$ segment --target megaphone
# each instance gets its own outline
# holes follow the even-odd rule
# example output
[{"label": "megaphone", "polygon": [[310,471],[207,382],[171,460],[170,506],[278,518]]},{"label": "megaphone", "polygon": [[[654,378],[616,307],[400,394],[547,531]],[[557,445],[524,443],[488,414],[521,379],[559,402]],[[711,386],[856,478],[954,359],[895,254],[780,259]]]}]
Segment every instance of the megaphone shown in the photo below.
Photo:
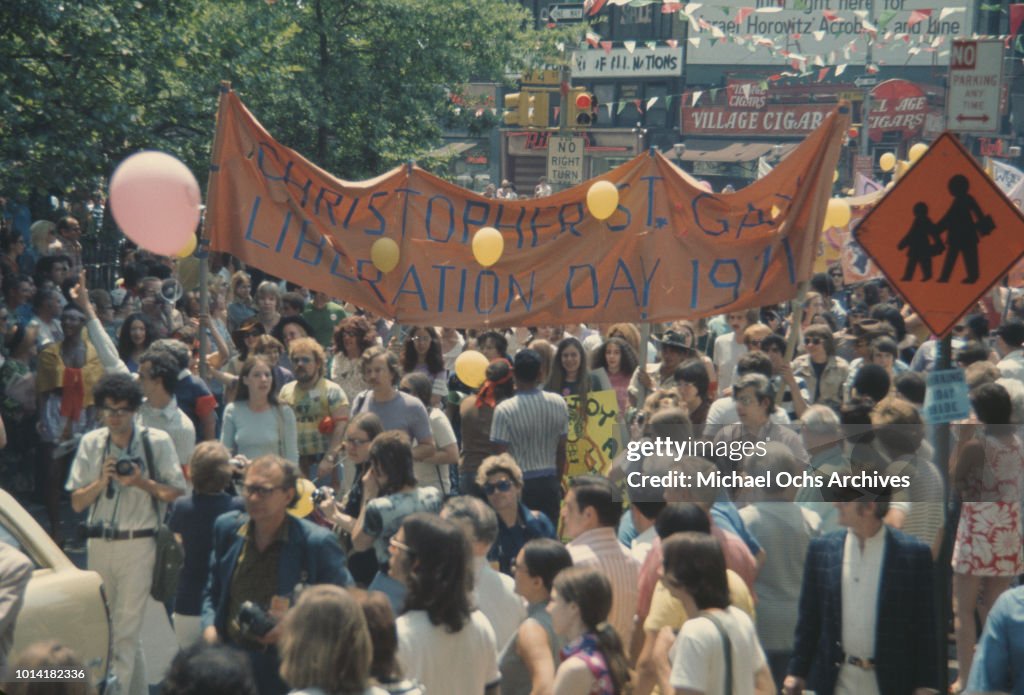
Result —
[{"label": "megaphone", "polygon": [[181,298],[183,294],[183,288],[180,282],[175,278],[169,278],[161,282],[160,294],[160,298],[165,302],[172,305],[176,304]]}]

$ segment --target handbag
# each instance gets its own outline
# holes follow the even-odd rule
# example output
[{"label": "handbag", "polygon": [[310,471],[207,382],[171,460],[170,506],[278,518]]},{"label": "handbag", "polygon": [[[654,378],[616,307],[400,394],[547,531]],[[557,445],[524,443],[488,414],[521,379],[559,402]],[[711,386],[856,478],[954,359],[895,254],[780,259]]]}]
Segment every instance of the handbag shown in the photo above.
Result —
[{"label": "handbag", "polygon": [[992,216],[987,214],[981,216],[977,223],[977,230],[981,236],[987,236],[994,230],[996,226]]},{"label": "handbag", "polygon": [[[155,534],[156,551],[150,593],[155,600],[162,603],[172,600],[176,595],[184,558],[184,550],[169,527],[164,522],[157,499],[151,498],[157,518],[157,526]],[[156,479],[156,470],[151,463],[153,459],[151,444],[146,429],[141,434],[146,463]]]}]

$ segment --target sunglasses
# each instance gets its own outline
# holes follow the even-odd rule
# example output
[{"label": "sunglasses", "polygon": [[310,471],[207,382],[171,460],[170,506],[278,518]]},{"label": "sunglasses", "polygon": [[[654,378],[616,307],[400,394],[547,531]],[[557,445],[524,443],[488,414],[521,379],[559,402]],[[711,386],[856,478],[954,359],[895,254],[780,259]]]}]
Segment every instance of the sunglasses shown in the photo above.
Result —
[{"label": "sunglasses", "polygon": [[819,345],[824,341],[820,338],[814,337],[808,337],[803,340],[804,345]]},{"label": "sunglasses", "polygon": [[244,485],[242,487],[243,494],[248,497],[254,495],[261,498],[267,497],[275,491],[283,488],[279,486],[270,486]]},{"label": "sunglasses", "polygon": [[493,484],[491,483],[486,483],[483,487],[485,494],[490,495],[494,494],[496,491],[505,492],[509,491],[513,485],[511,481],[506,479]]}]

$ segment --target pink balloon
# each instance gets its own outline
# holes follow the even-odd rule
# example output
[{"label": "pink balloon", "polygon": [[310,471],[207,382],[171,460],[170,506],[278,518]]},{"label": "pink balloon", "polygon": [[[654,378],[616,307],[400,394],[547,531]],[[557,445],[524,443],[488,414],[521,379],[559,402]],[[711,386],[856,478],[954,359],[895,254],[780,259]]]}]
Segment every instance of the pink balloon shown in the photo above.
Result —
[{"label": "pink balloon", "polygon": [[155,151],[143,151],[128,157],[115,170],[110,183],[110,205],[115,219],[124,233],[141,247],[159,255],[173,255],[179,252],[195,232],[200,218],[200,190],[194,175],[181,161],[166,153]]}]

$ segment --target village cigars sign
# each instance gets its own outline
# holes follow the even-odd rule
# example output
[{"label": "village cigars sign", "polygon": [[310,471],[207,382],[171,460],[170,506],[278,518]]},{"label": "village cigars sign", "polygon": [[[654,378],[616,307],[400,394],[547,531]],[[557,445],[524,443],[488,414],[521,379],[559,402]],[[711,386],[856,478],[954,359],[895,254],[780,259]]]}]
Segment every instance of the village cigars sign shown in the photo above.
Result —
[{"label": "village cigars sign", "polygon": [[[747,137],[756,136],[784,137],[805,136],[821,126],[837,106],[833,104],[777,104],[767,105],[755,110],[744,105],[736,106],[723,105],[702,107],[682,107],[681,130],[683,135]],[[759,95],[755,93],[744,95],[737,90],[730,90],[729,101],[736,99],[744,104],[758,100]]]},{"label": "village cigars sign", "polygon": [[[601,177],[619,188],[619,204],[613,216],[601,222],[587,212],[586,193],[592,181],[542,199],[519,201],[487,199],[438,178],[410,164],[363,182],[341,181],[272,139],[232,91],[221,95],[208,195],[206,230],[212,251],[229,252],[252,266],[408,324],[468,327],[626,321],[666,321],[776,303],[795,296],[798,283],[810,276],[843,137],[850,121],[848,104],[836,110],[766,177],[733,195],[710,194],[658,152],[642,154]],[[476,263],[470,247],[474,232],[489,225],[503,234],[504,251],[497,264],[486,268]],[[387,236],[401,248],[397,267],[384,275],[370,261],[372,243]]]}]

